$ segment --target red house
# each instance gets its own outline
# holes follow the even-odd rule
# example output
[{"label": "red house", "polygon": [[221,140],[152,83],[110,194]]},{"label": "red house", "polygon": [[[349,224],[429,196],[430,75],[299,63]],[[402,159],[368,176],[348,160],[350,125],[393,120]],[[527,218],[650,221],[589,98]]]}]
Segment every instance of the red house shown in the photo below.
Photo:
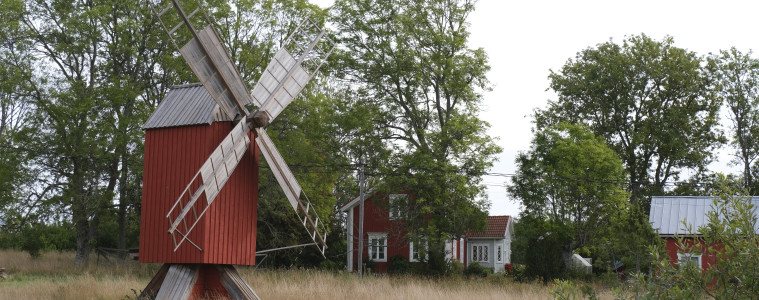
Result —
[{"label": "red house", "polygon": [[[205,161],[233,127],[231,120],[227,119],[202,85],[198,83],[173,87],[143,127],[145,131],[145,145],[139,256],[140,262],[163,263],[189,263],[255,265],[258,176],[259,151],[253,142],[209,209],[189,236],[193,244],[185,242],[175,251],[172,236],[168,234],[169,222],[166,216],[172,206]],[[252,132],[249,137],[254,140]]]},{"label": "red house", "polygon": [[[402,219],[400,207],[410,199],[410,194],[386,194],[369,192],[364,198],[364,224],[363,229],[364,235],[363,262],[373,261],[377,272],[387,272],[389,267],[389,258],[399,254],[413,264],[421,261],[420,257],[419,246],[408,240],[405,221]],[[470,262],[477,262],[484,266],[493,268],[496,272],[503,271],[505,264],[510,263],[510,245],[513,235],[513,227],[510,216],[489,216],[487,220],[487,228],[485,232],[468,232],[466,238],[452,239],[445,244],[446,258],[459,260],[466,265]],[[347,248],[346,269],[352,272],[358,270],[358,263],[360,198],[356,197],[340,208],[347,214],[345,226],[347,241]]]},{"label": "red house", "polygon": [[[659,236],[665,240],[666,244],[665,248],[673,265],[693,262],[703,269],[707,269],[717,261],[713,251],[702,255],[688,253],[688,249],[694,245],[702,249],[701,253],[707,253],[703,250],[706,246],[718,250],[721,245],[705,245],[701,239],[692,239],[692,232],[688,232],[683,222],[689,224],[694,233],[708,221],[706,213],[714,210],[713,204],[714,198],[703,196],[653,196],[651,202],[651,207],[649,217],[649,221],[654,229],[658,231]],[[678,248],[676,236],[685,237],[685,249]],[[756,205],[759,205],[759,197],[752,197],[751,201]]]}]

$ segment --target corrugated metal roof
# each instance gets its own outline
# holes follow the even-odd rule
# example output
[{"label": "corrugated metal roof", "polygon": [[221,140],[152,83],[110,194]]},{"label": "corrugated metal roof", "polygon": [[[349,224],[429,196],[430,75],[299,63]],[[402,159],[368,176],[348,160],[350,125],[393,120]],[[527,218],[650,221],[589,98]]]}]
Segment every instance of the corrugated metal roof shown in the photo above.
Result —
[{"label": "corrugated metal roof", "polygon": [[486,232],[480,232],[470,231],[467,233],[467,237],[478,237],[497,238],[501,238],[505,237],[508,225],[510,218],[509,216],[488,216],[486,220]]},{"label": "corrugated metal roof", "polygon": [[[654,196],[651,201],[651,205],[649,217],[649,221],[654,229],[658,230],[659,235],[690,234],[683,223],[684,219],[690,227],[695,232],[707,222],[706,213],[714,210],[713,203],[714,197],[708,196]],[[755,212],[759,206],[759,197],[751,197]]]},{"label": "corrugated metal roof", "polygon": [[148,120],[143,126],[143,130],[147,129],[193,125],[204,124],[210,124],[216,121],[233,121],[222,112],[218,105],[203,86],[199,83],[173,86],[167,94],[166,98],[162,101]]}]

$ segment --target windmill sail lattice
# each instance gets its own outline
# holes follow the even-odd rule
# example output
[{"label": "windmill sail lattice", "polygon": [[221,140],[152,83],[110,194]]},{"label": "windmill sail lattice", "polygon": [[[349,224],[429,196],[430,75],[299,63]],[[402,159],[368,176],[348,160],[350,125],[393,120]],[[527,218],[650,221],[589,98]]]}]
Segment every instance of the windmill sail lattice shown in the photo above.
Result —
[{"label": "windmill sail lattice", "polygon": [[[169,222],[169,231],[174,241],[175,251],[186,241],[201,250],[198,246],[189,239],[190,234],[213,202],[216,196],[229,178],[251,143],[248,135],[254,122],[250,121],[256,113],[249,112],[247,106],[253,104],[272,121],[287,107],[310,80],[334,49],[334,42],[324,37],[324,31],[309,19],[301,23],[276,53],[253,89],[252,95],[247,91],[246,86],[227,51],[197,0],[186,1],[170,0],[168,4],[149,2],[158,19],[185,60],[224,113],[231,118],[239,117],[240,121],[210,156],[187,186],[166,216]],[[310,202],[264,129],[259,127],[256,131],[256,141],[286,196],[308,233],[323,255],[326,247],[326,229]],[[202,30],[196,31],[194,24],[204,25]]]}]

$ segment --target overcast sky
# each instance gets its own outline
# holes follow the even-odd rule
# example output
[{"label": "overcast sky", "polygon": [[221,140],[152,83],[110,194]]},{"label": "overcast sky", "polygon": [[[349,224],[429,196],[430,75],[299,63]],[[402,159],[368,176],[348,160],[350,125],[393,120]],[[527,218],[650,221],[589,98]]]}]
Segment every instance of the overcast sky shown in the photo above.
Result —
[{"label": "overcast sky", "polygon": [[[627,36],[643,33],[659,41],[667,35],[674,37],[675,46],[705,55],[735,46],[741,52],[759,48],[759,1],[669,1],[663,0],[607,1],[526,1],[480,0],[470,18],[470,47],[475,48],[483,47],[488,55],[491,68],[487,78],[493,83],[493,90],[484,95],[485,108],[480,117],[491,124],[490,134],[499,139],[498,144],[504,149],[491,173],[515,174],[514,159],[519,151],[527,151],[532,135],[531,113],[536,108],[544,108],[549,99],[556,100],[555,93],[547,91],[549,70],[559,70],[564,63],[582,50],[610,40],[619,43]],[[504,185],[510,182],[510,177],[488,176],[483,179],[488,185],[491,204],[490,215],[518,215],[519,205],[507,197]],[[724,150],[719,161],[711,166],[713,170],[730,171],[728,150]],[[331,5],[332,0],[311,1],[323,7]]]}]

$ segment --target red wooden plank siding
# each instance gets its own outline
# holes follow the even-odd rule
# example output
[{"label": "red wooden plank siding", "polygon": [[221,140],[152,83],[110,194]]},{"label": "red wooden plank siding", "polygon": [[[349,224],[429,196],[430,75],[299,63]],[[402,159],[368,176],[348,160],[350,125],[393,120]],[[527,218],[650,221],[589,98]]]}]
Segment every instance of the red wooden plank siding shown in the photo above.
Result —
[{"label": "red wooden plank siding", "polygon": [[[150,129],[146,131],[140,241],[140,262],[180,263],[200,263],[254,265],[257,209],[258,150],[252,142],[251,149],[246,154],[199,224],[190,235],[190,239],[204,250],[200,251],[187,242],[183,243],[175,253],[171,236],[167,232],[169,225],[166,214],[189,182],[216,147],[231,130],[231,122],[216,122],[210,125],[188,126]],[[206,201],[204,196],[197,201]]]},{"label": "red wooden plank siding", "polygon": [[[370,244],[368,239],[369,233],[387,233],[386,262],[375,262],[376,272],[388,272],[390,258],[395,255],[401,255],[408,259],[410,252],[409,244],[404,240],[407,233],[405,226],[405,222],[397,220],[389,220],[389,213],[387,209],[377,204],[381,200],[386,206],[388,199],[387,195],[375,195],[366,199],[364,203],[364,238],[363,263],[369,262],[369,250]],[[360,205],[356,205],[353,209],[353,222],[354,226],[353,231],[353,250],[353,268],[357,271],[358,253],[358,239],[359,209]]]},{"label": "red wooden plank siding", "polygon": [[706,244],[703,239],[699,238],[695,240],[689,237],[684,238],[685,251],[678,246],[676,237],[665,237],[665,248],[670,258],[670,264],[675,265],[678,263],[678,252],[689,252],[691,247],[695,247],[700,248],[701,254],[701,268],[708,269],[713,265],[717,263],[717,257],[715,252],[723,252],[725,247],[721,244]]}]

